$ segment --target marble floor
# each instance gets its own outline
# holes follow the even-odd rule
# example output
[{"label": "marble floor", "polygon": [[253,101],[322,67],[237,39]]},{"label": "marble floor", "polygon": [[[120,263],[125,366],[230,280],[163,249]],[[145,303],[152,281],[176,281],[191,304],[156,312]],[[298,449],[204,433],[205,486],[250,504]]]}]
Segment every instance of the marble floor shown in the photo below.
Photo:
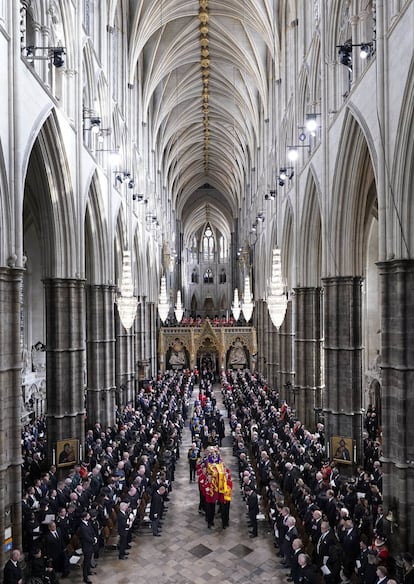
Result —
[{"label": "marble floor", "polygon": [[[119,561],[117,550],[106,550],[99,559],[96,574],[90,577],[92,583],[119,584],[136,584],[148,582],[160,584],[204,584],[211,582],[218,584],[233,584],[284,583],[287,574],[278,560],[268,522],[259,522],[259,536],[253,539],[249,538],[245,505],[242,499],[238,482],[236,461],[232,455],[231,441],[229,437],[224,439],[221,452],[226,465],[230,467],[234,480],[233,498],[230,511],[230,527],[222,530],[220,519],[216,517],[215,526],[209,531],[203,515],[198,514],[198,487],[196,483],[189,483],[189,473],[186,455],[191,442],[191,433],[187,426],[183,433],[180,458],[177,463],[175,478],[160,538],[154,538],[149,528],[134,537],[128,561]],[[74,582],[82,582],[81,568],[74,568],[69,579]],[[217,388],[218,407],[222,410],[221,396]],[[226,434],[230,433],[226,418]]]}]

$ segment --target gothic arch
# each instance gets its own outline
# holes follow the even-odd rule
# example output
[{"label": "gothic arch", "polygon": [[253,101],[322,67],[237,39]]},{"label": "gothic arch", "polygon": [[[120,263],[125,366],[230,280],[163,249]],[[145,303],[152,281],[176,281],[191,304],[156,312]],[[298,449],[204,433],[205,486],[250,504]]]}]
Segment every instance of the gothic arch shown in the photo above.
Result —
[{"label": "gothic arch", "polygon": [[371,188],[375,183],[374,168],[369,145],[373,139],[366,139],[366,132],[348,109],[344,120],[342,136],[335,166],[332,202],[332,212],[328,229],[332,236],[332,241],[326,243],[332,251],[332,258],[327,257],[331,272],[337,275],[364,275],[366,256],[366,247],[376,195],[376,188]]},{"label": "gothic arch", "polygon": [[297,273],[303,275],[301,281],[297,282],[297,286],[312,287],[318,287],[320,283],[322,268],[322,240],[321,217],[318,188],[313,173],[309,172],[305,193],[299,232],[298,239],[297,264]]},{"label": "gothic arch", "polygon": [[109,262],[110,252],[110,248],[108,240],[108,233],[109,231],[99,182],[96,172],[91,181],[87,203],[85,222],[85,271],[87,275],[89,284],[109,283],[111,279],[111,267]]},{"label": "gothic arch", "polygon": [[10,252],[11,215],[10,198],[7,181],[7,177],[1,141],[0,142],[0,265],[6,265],[7,261],[7,256]]},{"label": "gothic arch", "polygon": [[70,278],[79,275],[81,267],[77,265],[77,254],[78,248],[77,241],[78,227],[83,219],[75,212],[71,175],[59,126],[53,110],[44,123],[34,143],[30,154],[26,176],[24,205],[31,213],[39,237],[44,245],[43,264],[42,268],[44,277]]},{"label": "gothic arch", "polygon": [[392,183],[389,190],[392,198],[393,214],[393,222],[392,227],[396,257],[407,258],[412,258],[414,253],[414,214],[413,195],[414,173],[414,119],[412,113],[414,109],[414,60],[412,60],[407,83],[404,94],[398,127],[396,133],[397,137],[395,149],[392,177]]},{"label": "gothic arch", "polygon": [[282,278],[286,279],[287,284],[289,291],[293,286],[295,277],[294,266],[294,226],[293,209],[289,200],[286,205],[284,219],[282,236],[281,240],[282,242],[280,246],[281,252]]}]

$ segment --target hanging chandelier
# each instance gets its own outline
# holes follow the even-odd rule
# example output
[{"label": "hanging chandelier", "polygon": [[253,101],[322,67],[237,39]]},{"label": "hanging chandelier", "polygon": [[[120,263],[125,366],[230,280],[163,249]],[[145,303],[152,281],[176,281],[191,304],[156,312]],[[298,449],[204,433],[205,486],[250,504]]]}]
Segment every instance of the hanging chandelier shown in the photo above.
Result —
[{"label": "hanging chandelier", "polygon": [[177,320],[178,323],[180,323],[183,317],[184,311],[184,309],[181,298],[181,292],[179,289],[177,292],[177,297],[175,311],[175,316]]},{"label": "hanging chandelier", "polygon": [[233,303],[231,307],[231,308],[235,321],[238,321],[241,312],[239,298],[238,294],[238,290],[236,287],[234,290],[234,294]]},{"label": "hanging chandelier", "polygon": [[254,306],[253,299],[253,295],[251,292],[250,283],[250,279],[249,275],[245,276],[244,289],[243,301],[241,307],[246,322],[249,322],[252,316]]},{"label": "hanging chandelier", "polygon": [[287,298],[284,291],[281,272],[281,258],[280,249],[276,247],[273,249],[272,256],[272,271],[271,280],[267,297],[267,302],[269,314],[273,324],[278,329],[279,329],[285,317],[287,306]]},{"label": "hanging chandelier", "polygon": [[123,251],[123,256],[122,279],[118,297],[116,301],[119,315],[122,324],[125,329],[128,330],[132,327],[135,319],[138,301],[136,297],[133,294],[132,268],[131,267],[131,253],[128,249]]},{"label": "hanging chandelier", "polygon": [[159,316],[163,324],[166,321],[169,313],[169,308],[170,308],[167,295],[166,284],[166,277],[162,275],[161,280],[161,285],[158,306],[158,310]]}]

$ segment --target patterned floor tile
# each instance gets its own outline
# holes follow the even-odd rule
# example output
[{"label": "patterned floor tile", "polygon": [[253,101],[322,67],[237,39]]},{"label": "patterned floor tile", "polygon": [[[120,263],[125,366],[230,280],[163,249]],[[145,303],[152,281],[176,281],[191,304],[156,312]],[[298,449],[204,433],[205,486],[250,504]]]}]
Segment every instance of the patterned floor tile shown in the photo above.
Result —
[{"label": "patterned floor tile", "polygon": [[[153,538],[149,528],[135,537],[128,561],[118,562],[116,550],[105,552],[99,560],[96,576],[91,576],[91,581],[95,584],[143,584],[150,581],[159,584],[205,584],[210,581],[222,584],[284,584],[284,572],[278,569],[280,565],[273,546],[273,539],[266,525],[259,528],[259,538],[249,540],[245,504],[241,497],[237,476],[237,466],[232,454],[231,436],[225,438],[221,452],[226,464],[231,468],[234,482],[233,498],[230,511],[230,527],[224,531],[221,527],[220,516],[216,517],[214,529],[208,530],[204,517],[198,513],[199,492],[197,484],[189,482],[189,472],[186,454],[191,444],[191,434],[185,427],[181,449],[181,456],[177,463],[175,477],[169,505],[160,538]],[[83,574],[79,568],[71,573],[70,584],[81,584]],[[216,391],[218,406],[226,414],[222,404],[220,391]],[[227,425],[226,432],[230,433]]]}]

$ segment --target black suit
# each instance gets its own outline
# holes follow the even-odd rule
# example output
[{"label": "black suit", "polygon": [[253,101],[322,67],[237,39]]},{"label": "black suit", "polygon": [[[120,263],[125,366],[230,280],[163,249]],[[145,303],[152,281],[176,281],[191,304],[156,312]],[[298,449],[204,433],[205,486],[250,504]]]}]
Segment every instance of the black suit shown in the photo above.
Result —
[{"label": "black suit", "polygon": [[65,552],[65,542],[61,532],[57,528],[56,532],[56,536],[50,531],[46,534],[45,541],[45,549],[47,558],[52,560],[53,567],[56,572],[61,572],[66,575],[69,573],[69,567],[67,564]]},{"label": "black suit", "polygon": [[158,535],[159,522],[161,518],[163,510],[164,505],[164,501],[162,495],[158,491],[154,491],[151,501],[150,512],[149,516],[151,520],[152,524],[152,529],[153,535]]},{"label": "black suit", "polygon": [[287,530],[283,542],[281,546],[281,551],[283,555],[286,562],[286,567],[292,567],[292,560],[294,552],[292,547],[293,541],[299,537],[297,529],[294,525]]},{"label": "black suit", "polygon": [[343,555],[344,569],[344,574],[349,578],[352,574],[354,570],[355,566],[355,562],[359,555],[360,551],[359,540],[360,542],[360,536],[358,531],[356,528],[352,528],[345,533],[342,542]]},{"label": "black suit", "polygon": [[118,511],[118,523],[119,545],[119,558],[125,557],[125,553],[127,548],[128,542],[128,537],[129,533],[128,516],[126,512]]},{"label": "black suit", "polygon": [[[339,543],[331,529],[324,535],[322,535],[316,547],[316,554],[317,564],[320,568],[325,563],[330,570],[331,574],[323,576],[326,584],[335,584],[339,581],[342,562],[341,551]],[[327,562],[324,562],[325,558]]]},{"label": "black suit", "polygon": [[6,563],[4,569],[4,581],[3,579],[4,584],[19,584],[22,580],[22,571],[19,565],[14,564],[10,558]]},{"label": "black suit", "polygon": [[91,569],[91,563],[94,551],[94,547],[96,542],[95,531],[90,523],[82,520],[79,527],[77,532],[81,543],[84,558],[83,563],[83,576],[84,582],[89,582],[88,577],[90,573]]},{"label": "black suit", "polygon": [[327,500],[326,507],[326,514],[329,524],[332,529],[334,529],[337,523],[337,506],[334,498],[332,498]]},{"label": "black suit", "polygon": [[257,537],[258,529],[257,515],[259,512],[259,508],[258,497],[255,491],[252,491],[248,496],[246,501],[248,508],[248,512],[249,518],[252,528],[252,535]]}]

